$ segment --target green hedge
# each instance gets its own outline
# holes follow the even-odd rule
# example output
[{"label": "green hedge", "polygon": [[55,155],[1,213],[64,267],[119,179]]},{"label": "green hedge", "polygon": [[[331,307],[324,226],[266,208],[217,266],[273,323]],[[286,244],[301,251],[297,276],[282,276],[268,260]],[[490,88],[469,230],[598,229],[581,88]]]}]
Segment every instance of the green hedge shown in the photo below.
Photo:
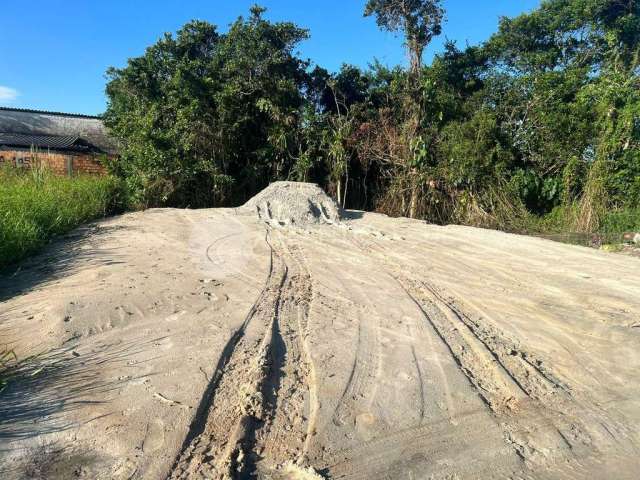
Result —
[{"label": "green hedge", "polygon": [[65,233],[85,222],[114,213],[121,208],[124,197],[120,181],[111,177],[79,176],[71,178],[55,176],[45,171],[20,171],[13,169],[0,169],[0,270],[36,252],[50,241],[52,237]]}]

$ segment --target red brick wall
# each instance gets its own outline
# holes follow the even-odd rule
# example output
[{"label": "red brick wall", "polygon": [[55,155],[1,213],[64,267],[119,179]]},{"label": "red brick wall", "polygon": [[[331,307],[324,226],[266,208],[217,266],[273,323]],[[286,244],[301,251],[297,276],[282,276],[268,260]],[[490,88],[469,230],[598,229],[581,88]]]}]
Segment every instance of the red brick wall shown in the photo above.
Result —
[{"label": "red brick wall", "polygon": [[102,175],[106,174],[106,168],[100,162],[99,158],[89,155],[84,155],[73,158],[73,166],[74,172],[77,171],[84,173],[91,174]]},{"label": "red brick wall", "polygon": [[68,159],[71,158],[72,174],[89,174],[102,175],[106,174],[106,169],[100,161],[101,156],[90,154],[80,154],[46,153],[38,152],[36,155],[28,151],[22,151],[0,150],[0,165],[8,165],[19,167],[29,168],[37,164],[41,165],[51,170],[54,174],[61,175],[68,175]]}]

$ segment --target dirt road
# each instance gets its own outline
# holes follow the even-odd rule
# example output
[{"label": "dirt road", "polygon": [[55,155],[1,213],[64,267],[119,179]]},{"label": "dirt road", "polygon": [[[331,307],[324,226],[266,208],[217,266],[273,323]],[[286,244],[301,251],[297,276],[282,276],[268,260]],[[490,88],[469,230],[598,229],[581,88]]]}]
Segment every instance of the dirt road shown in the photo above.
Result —
[{"label": "dirt road", "polygon": [[204,210],[150,210],[110,219],[68,236],[0,282],[0,329],[21,358],[41,353],[24,364],[24,376],[0,395],[0,478],[208,479],[213,478],[452,479],[502,478],[561,479],[637,478],[640,466],[640,260],[544,240],[464,227],[439,227],[411,220],[348,211],[340,222],[319,196],[308,202],[309,219],[295,214],[284,222],[277,202],[263,199],[247,208]]}]

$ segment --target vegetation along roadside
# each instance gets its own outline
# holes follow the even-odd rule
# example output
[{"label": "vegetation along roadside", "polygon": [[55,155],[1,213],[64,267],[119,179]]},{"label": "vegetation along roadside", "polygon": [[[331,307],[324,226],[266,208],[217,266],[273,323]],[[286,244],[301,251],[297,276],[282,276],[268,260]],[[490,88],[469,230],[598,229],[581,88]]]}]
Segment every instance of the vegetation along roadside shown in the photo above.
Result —
[{"label": "vegetation along roadside", "polygon": [[46,171],[37,168],[29,171],[22,171],[14,169],[0,169],[0,270],[32,254],[50,241],[54,236],[66,233],[85,222],[111,214],[121,209],[123,197],[120,180],[110,176],[106,177],[88,176],[62,177],[53,175]]}]

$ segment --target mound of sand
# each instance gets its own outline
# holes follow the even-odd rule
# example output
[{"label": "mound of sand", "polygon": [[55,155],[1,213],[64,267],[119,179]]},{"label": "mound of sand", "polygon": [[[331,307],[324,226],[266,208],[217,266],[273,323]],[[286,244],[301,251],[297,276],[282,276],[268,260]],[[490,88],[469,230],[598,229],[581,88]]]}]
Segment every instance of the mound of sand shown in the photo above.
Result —
[{"label": "mound of sand", "polygon": [[339,210],[335,202],[316,184],[280,181],[273,183],[246,203],[244,207],[254,210],[260,219],[273,226],[302,226],[312,224],[337,224],[340,220]]}]

